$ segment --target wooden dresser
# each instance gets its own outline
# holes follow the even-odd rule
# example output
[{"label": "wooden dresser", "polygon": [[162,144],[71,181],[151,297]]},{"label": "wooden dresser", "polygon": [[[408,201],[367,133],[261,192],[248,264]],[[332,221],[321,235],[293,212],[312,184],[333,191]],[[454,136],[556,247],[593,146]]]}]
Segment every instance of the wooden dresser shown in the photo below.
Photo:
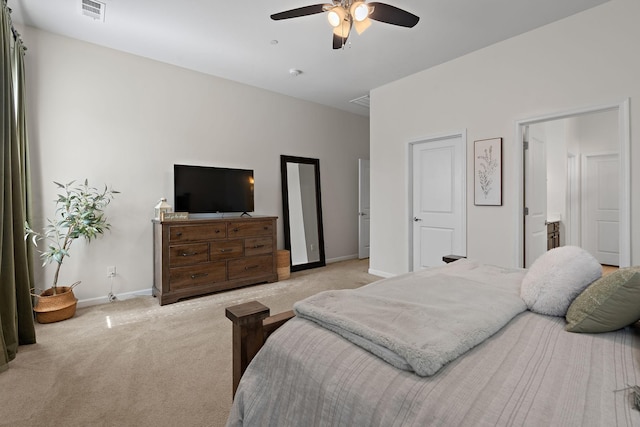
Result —
[{"label": "wooden dresser", "polygon": [[560,236],[559,221],[554,221],[550,222],[546,222],[547,232],[547,250],[551,250],[560,246]]},{"label": "wooden dresser", "polygon": [[277,249],[276,217],[260,217],[256,216],[213,219],[195,219],[176,221],[163,221],[153,220],[154,236],[154,276],[153,295],[159,298],[160,305],[176,302],[180,299],[265,282],[277,281],[276,257]]}]

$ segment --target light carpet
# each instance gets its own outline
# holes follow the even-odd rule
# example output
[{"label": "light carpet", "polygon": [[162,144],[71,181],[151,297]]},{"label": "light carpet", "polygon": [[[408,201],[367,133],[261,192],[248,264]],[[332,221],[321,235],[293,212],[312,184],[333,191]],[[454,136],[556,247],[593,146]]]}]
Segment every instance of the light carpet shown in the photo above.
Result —
[{"label": "light carpet", "polygon": [[79,309],[74,318],[59,323],[36,325],[37,344],[20,347],[17,357],[0,376],[0,426],[224,426],[231,404],[231,323],[225,316],[225,307],[256,299],[271,308],[272,314],[291,309],[294,302],[323,290],[355,288],[380,279],[367,273],[369,260],[350,260],[307,271],[292,273],[290,279],[186,300],[161,307],[154,297],[141,297]]}]

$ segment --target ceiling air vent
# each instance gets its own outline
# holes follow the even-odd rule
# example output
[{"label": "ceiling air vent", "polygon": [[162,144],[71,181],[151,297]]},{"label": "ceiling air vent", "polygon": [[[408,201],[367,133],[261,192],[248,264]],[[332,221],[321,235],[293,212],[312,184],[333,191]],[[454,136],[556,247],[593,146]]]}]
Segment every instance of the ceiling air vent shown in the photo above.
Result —
[{"label": "ceiling air vent", "polygon": [[99,20],[104,22],[104,16],[106,4],[102,2],[91,0],[81,0],[81,11],[82,15],[90,17],[95,20]]},{"label": "ceiling air vent", "polygon": [[360,97],[359,97],[349,101],[350,102],[355,104],[366,108],[370,108],[370,99],[369,95],[365,95]]}]

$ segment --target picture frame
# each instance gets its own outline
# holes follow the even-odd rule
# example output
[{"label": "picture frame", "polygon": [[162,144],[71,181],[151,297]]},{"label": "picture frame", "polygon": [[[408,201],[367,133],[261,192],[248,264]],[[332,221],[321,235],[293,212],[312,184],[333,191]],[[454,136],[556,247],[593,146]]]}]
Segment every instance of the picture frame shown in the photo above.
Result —
[{"label": "picture frame", "polygon": [[474,204],[477,206],[502,206],[502,138],[493,138],[474,141],[474,182],[475,186],[474,197]]}]

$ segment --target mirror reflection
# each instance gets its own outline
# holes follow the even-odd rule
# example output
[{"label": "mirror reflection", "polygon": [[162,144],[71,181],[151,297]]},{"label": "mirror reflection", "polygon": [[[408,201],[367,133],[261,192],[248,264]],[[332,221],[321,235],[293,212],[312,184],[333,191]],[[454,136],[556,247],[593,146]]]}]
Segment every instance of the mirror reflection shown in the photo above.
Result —
[{"label": "mirror reflection", "polygon": [[283,213],[285,248],[290,251],[291,261],[291,272],[325,265],[325,260],[322,221],[320,189],[319,160],[317,159],[288,156],[281,156],[281,163],[283,198]]}]

